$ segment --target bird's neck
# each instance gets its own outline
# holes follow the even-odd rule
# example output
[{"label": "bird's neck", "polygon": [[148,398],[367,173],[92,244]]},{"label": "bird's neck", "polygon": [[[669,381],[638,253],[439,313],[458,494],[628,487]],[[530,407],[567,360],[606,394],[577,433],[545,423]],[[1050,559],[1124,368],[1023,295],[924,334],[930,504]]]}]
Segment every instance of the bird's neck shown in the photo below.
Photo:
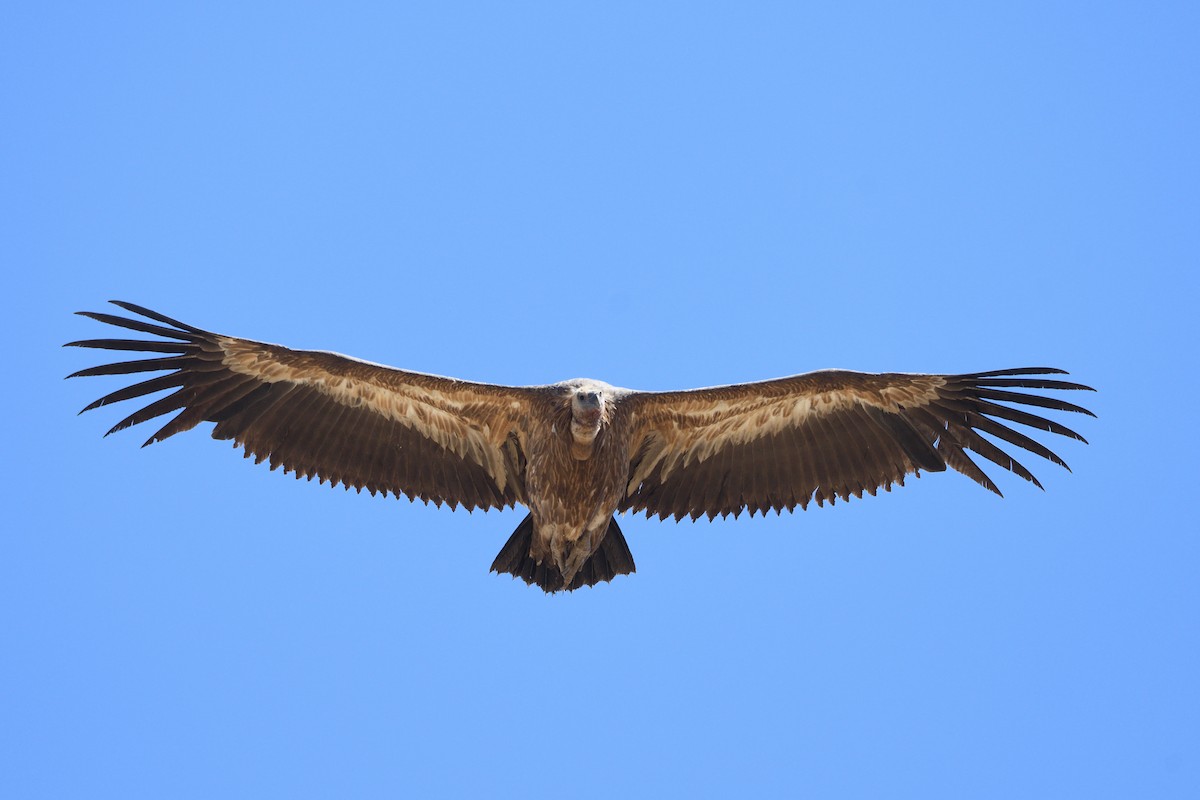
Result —
[{"label": "bird's neck", "polygon": [[576,419],[572,419],[570,426],[572,439],[571,448],[572,456],[577,460],[589,460],[594,450],[595,442],[601,426],[600,419],[593,423],[582,423]]}]

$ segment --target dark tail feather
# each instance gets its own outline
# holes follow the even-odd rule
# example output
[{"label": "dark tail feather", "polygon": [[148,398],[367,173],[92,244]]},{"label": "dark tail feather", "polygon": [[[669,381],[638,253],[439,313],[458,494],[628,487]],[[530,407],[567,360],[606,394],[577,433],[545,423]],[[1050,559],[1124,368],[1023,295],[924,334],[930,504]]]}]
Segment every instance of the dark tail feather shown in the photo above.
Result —
[{"label": "dark tail feather", "polygon": [[590,586],[602,581],[610,581],[618,575],[636,572],[634,561],[624,537],[614,517],[610,522],[605,535],[599,547],[580,569],[569,586],[564,586],[562,574],[549,559],[539,565],[531,557],[530,552],[534,530],[531,513],[525,517],[506,543],[492,564],[491,571],[510,574],[523,580],[528,584],[535,584],[548,593],[565,590],[572,591],[586,585]]}]

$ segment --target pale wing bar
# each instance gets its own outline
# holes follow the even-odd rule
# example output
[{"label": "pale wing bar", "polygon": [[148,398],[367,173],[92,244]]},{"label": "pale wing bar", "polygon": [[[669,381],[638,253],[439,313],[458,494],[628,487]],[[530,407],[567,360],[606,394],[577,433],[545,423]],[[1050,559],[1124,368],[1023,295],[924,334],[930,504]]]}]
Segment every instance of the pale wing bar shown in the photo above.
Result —
[{"label": "pale wing bar", "polygon": [[[502,483],[465,446],[452,450],[364,404],[347,406],[316,386],[284,379],[271,381],[226,366],[225,337],[194,327],[133,304],[113,301],[120,308],[163,324],[93,312],[78,312],[91,319],[167,340],[97,339],[71,342],[68,346],[160,354],[151,358],[107,364],[78,371],[69,377],[166,373],[117,390],[88,405],[83,411],[164,391],[171,392],[128,415],[109,430],[108,434],[174,412],[179,412],[148,439],[143,446],[160,441],[205,421],[216,423],[212,433],[215,439],[231,439],[258,463],[268,459],[270,466],[323,482],[426,501],[473,508],[509,507],[524,499],[523,478],[524,458],[517,435],[509,435],[492,458],[505,475]],[[278,346],[235,340],[241,345],[261,348],[264,358],[297,359],[338,376],[387,369],[328,353],[293,351]],[[426,413],[409,399],[413,414]],[[393,381],[401,371],[388,370]],[[420,376],[425,381],[451,380]]]}]

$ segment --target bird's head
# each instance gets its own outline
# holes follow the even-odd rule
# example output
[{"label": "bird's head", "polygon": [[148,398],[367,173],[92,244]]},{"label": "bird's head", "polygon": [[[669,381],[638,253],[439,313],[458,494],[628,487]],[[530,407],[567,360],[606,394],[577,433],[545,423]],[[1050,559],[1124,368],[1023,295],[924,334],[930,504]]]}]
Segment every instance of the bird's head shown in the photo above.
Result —
[{"label": "bird's head", "polygon": [[601,388],[593,385],[576,387],[571,399],[571,406],[573,422],[585,429],[598,429],[602,421],[605,399]]},{"label": "bird's head", "polygon": [[572,455],[579,460],[585,460],[591,457],[594,444],[608,418],[608,386],[592,381],[579,380],[570,384],[569,397],[571,417],[570,430],[572,441]]}]

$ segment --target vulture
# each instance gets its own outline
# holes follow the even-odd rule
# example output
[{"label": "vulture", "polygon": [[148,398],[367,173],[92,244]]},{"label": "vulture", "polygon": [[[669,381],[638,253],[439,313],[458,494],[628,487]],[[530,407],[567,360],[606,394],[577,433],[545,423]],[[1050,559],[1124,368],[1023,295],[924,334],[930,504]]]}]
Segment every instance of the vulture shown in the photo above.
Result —
[{"label": "vulture", "polygon": [[173,413],[145,445],[211,421],[213,438],[233,441],[247,456],[309,480],[471,510],[525,506],[529,511],[493,562],[492,571],[513,575],[550,593],[587,586],[635,571],[634,559],[614,515],[627,511],[677,519],[802,510],[903,485],[906,475],[955,469],[999,496],[1000,491],[967,451],[1042,487],[1033,474],[988,436],[1067,468],[1061,457],[1011,424],[1085,441],[1080,434],[1027,408],[1095,415],[1067,401],[1019,390],[1092,390],[1056,377],[1063,369],[1029,367],[950,375],[828,370],[751,383],[679,391],[637,392],[586,378],[525,387],[478,383],[388,367],[329,352],[301,350],[205,331],[128,302],[111,301],[134,317],[79,311],[85,317],[156,339],[103,338],[71,342],[71,346],[151,355],[83,369],[67,377],[163,373],[111,392],[82,410],[169,391],[120,420],[109,433]]}]

